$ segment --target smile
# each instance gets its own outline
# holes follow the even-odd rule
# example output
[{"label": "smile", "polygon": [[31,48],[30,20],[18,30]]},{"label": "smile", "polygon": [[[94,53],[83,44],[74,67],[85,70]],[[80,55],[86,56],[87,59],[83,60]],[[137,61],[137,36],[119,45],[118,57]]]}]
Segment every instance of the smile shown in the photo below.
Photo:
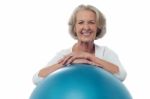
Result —
[{"label": "smile", "polygon": [[85,31],[80,33],[83,34],[81,35],[87,36],[91,35],[91,32],[89,31]]}]

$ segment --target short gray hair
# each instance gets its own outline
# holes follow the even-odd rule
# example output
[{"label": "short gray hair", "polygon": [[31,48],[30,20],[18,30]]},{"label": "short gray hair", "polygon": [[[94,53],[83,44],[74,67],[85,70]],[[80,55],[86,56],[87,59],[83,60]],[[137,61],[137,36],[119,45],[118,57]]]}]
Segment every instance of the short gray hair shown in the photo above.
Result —
[{"label": "short gray hair", "polygon": [[82,10],[88,10],[94,12],[96,14],[96,18],[97,30],[96,39],[102,38],[105,34],[106,32],[106,20],[102,12],[99,11],[96,7],[89,5],[79,5],[74,11],[69,21],[69,32],[74,39],[77,39],[77,36],[74,30],[75,25],[76,21],[76,16],[77,12],[81,11]]}]

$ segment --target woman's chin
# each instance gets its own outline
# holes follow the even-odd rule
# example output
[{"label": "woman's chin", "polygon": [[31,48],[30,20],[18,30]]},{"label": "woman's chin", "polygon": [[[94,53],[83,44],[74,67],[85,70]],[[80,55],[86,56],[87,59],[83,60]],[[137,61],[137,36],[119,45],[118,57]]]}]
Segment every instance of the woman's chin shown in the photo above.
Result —
[{"label": "woman's chin", "polygon": [[88,43],[93,42],[93,40],[91,39],[82,39],[81,42]]}]

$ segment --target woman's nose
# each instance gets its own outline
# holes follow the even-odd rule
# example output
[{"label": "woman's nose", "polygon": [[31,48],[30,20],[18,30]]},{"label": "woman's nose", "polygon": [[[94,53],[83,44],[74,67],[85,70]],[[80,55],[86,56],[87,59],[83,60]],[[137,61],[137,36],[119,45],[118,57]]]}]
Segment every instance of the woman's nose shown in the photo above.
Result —
[{"label": "woman's nose", "polygon": [[84,24],[83,28],[87,30],[89,29],[89,25],[88,24]]}]

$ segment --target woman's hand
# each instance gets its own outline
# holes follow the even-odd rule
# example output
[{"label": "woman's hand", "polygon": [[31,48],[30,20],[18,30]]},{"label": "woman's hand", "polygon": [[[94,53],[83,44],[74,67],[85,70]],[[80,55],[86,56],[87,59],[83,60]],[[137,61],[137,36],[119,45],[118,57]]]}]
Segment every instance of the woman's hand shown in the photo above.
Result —
[{"label": "woman's hand", "polygon": [[65,57],[58,62],[58,64],[65,65],[73,63],[85,63],[97,66],[102,68],[106,70],[107,71],[111,72],[112,74],[120,72],[119,71],[119,67],[109,62],[102,59],[100,59],[96,57],[92,54],[85,52],[74,52],[70,54],[65,56]]},{"label": "woman's hand", "polygon": [[95,63],[91,61],[91,59],[94,55],[91,54],[86,52],[75,52],[71,53],[67,55],[62,59],[59,61],[59,63],[65,65],[65,64],[78,63],[85,63],[89,64],[96,65]]},{"label": "woman's hand", "polygon": [[97,66],[99,65],[89,60],[83,59],[77,59],[72,62],[72,63],[85,64],[89,64]]}]

